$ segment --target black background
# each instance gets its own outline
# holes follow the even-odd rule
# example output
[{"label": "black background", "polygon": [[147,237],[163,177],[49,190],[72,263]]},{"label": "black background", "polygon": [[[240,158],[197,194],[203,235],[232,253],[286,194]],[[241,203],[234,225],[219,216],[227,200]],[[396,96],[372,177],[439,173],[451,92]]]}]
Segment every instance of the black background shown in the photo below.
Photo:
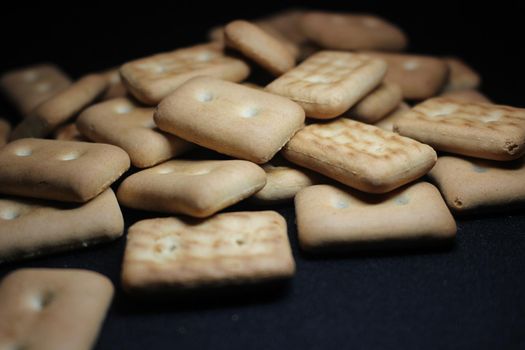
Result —
[{"label": "black background", "polygon": [[[232,297],[210,297],[151,306],[129,300],[119,289],[119,274],[125,239],[99,247],[1,267],[0,276],[21,266],[79,267],[96,270],[110,277],[116,285],[117,294],[99,339],[98,349],[212,348],[217,349],[349,348],[356,349],[401,348],[407,349],[442,348],[510,349],[525,348],[525,232],[525,213],[519,212],[459,219],[456,245],[450,250],[352,254],[330,258],[314,259],[303,255],[297,247],[293,208],[290,204],[277,209],[287,218],[298,273],[288,287],[278,293],[264,291]],[[1,51],[0,71],[44,61],[56,63],[74,77],[116,66],[130,59],[205,41],[208,28],[238,18],[254,19],[291,6],[299,7],[376,13],[400,25],[410,35],[410,52],[461,56],[483,75],[482,91],[498,103],[524,107],[525,57],[523,43],[525,2],[462,3],[451,1],[405,3],[394,1],[314,1],[246,2],[241,5],[220,1],[210,3],[201,1],[164,3],[146,1],[120,4],[92,2],[31,6],[26,3],[6,5],[0,14]],[[143,217],[155,215],[123,210],[128,225]],[[8,104],[2,100],[0,112],[12,120],[18,119]],[[242,203],[231,210],[256,209]]]}]

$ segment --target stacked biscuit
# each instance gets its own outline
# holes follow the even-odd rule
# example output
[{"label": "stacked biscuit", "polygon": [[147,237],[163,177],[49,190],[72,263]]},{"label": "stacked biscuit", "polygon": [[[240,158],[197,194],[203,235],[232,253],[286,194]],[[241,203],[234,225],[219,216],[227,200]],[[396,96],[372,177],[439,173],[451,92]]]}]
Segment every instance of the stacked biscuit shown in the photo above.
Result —
[{"label": "stacked biscuit", "polygon": [[[11,133],[9,124],[0,120],[0,146],[0,167],[0,262],[13,261],[116,239],[123,234],[124,224],[120,206],[159,213],[164,217],[140,221],[129,227],[122,271],[122,287],[134,295],[167,294],[285,280],[293,276],[295,268],[284,217],[264,207],[294,200],[300,246],[307,252],[327,252],[382,248],[444,245],[452,242],[457,231],[453,213],[506,208],[525,201],[525,109],[495,105],[476,90],[480,76],[459,59],[399,53],[408,46],[405,34],[393,24],[375,16],[292,10],[255,21],[237,20],[210,32],[211,42],[135,60],[109,71],[87,75],[74,82],[57,67],[46,63],[3,74],[0,84],[3,91],[24,117]],[[1,300],[21,298],[15,290],[38,290],[33,313],[49,307],[60,316],[60,304],[69,305],[86,290],[78,290],[82,283],[106,285],[90,295],[93,300],[91,329],[79,330],[69,348],[90,348],[113,292],[104,279],[86,271],[21,270],[8,277],[0,287]],[[32,346],[28,332],[57,332],[41,322],[0,334],[0,344],[19,348]],[[271,81],[265,88],[247,80],[254,65],[267,72]],[[0,305],[0,322],[28,310],[18,310],[15,304]],[[245,199],[258,211],[220,212]],[[110,186],[120,178],[115,194]],[[194,148],[206,157],[195,157]],[[437,187],[423,179],[426,174]],[[220,158],[205,150],[223,154]],[[126,174],[131,163],[135,171]]]}]

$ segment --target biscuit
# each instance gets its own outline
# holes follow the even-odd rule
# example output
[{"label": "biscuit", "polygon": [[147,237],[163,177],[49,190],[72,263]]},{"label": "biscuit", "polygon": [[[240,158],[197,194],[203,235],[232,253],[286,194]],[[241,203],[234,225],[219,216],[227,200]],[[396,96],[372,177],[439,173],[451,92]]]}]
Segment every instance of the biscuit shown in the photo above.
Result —
[{"label": "biscuit", "polygon": [[174,218],[176,217],[145,220],[136,223],[129,229],[122,270],[122,286],[126,291],[135,293],[167,291],[174,292],[203,288],[261,283],[291,278],[296,270],[287,234],[287,226],[283,217],[273,210],[259,212],[236,212],[219,214],[205,220]]},{"label": "biscuit", "polygon": [[116,239],[123,234],[124,226],[123,218],[116,198],[111,188],[84,204],[69,204],[12,198],[0,198],[0,262],[13,261],[45,255],[57,252],[81,248]]},{"label": "biscuit", "polygon": [[438,150],[486,159],[499,160],[511,160],[521,157],[525,152],[525,109],[515,108],[507,106],[471,102],[442,97],[438,97],[426,101],[414,107],[395,123],[394,129],[400,134],[430,145]]},{"label": "biscuit", "polygon": [[525,203],[525,157],[512,162],[500,162],[469,158],[464,158],[449,156],[443,156],[438,158],[436,165],[428,174],[431,180],[437,185],[451,210],[457,213],[503,210],[512,206]]},{"label": "biscuit", "polygon": [[155,113],[154,119],[160,129],[176,135],[186,140],[227,155],[261,164],[266,162],[272,158],[304,123],[304,112],[300,106],[285,98],[237,84],[208,77],[197,77],[187,82],[160,103]]},{"label": "biscuit", "polygon": [[303,189],[295,197],[296,216],[299,242],[302,249],[312,252],[347,251],[380,248],[405,248],[411,246],[429,246],[452,241],[456,233],[455,221],[437,189],[429,183],[419,182],[386,194],[373,195],[327,185],[317,185]]},{"label": "biscuit", "polygon": [[0,193],[19,196],[64,201],[85,202],[93,198],[105,190],[129,168],[130,162],[128,155],[121,149],[112,145],[81,142],[38,139],[22,139],[10,143],[0,149]]},{"label": "biscuit", "polygon": [[436,152],[430,147],[416,141],[370,125],[344,118],[340,118],[329,123],[308,125],[294,136],[283,149],[281,153],[291,162],[318,172],[349,186],[366,192],[377,193],[382,193],[390,191],[422,176],[430,170],[436,161]]},{"label": "biscuit", "polygon": [[57,66],[50,64],[40,64],[31,66],[5,73],[0,79],[0,88],[5,95],[14,105],[23,117],[28,116],[38,105],[52,97],[66,88],[71,84],[71,79],[61,70]]},{"label": "biscuit", "polygon": [[348,117],[367,123],[375,123],[392,111],[398,106],[402,100],[402,93],[400,87],[395,84],[387,83],[383,83],[375,89],[356,104],[342,116]]},{"label": "biscuit", "polygon": [[375,58],[384,60],[388,65],[388,71],[384,80],[396,84],[401,88],[404,99],[421,100],[429,98],[438,94],[443,87],[447,80],[449,71],[448,66],[444,60],[429,56],[406,54],[383,53],[373,52],[366,52],[367,55]]},{"label": "biscuit", "polygon": [[122,80],[132,95],[142,102],[149,105],[155,105],[186,81],[197,76],[211,76],[216,78],[238,82],[243,80],[249,75],[249,67],[241,60],[225,56],[222,52],[222,48],[217,43],[212,43],[183,48],[170,52],[158,54],[124,64],[120,69]]},{"label": "biscuit", "polygon": [[140,168],[150,167],[190,150],[194,145],[177,137],[158,130],[153,119],[154,108],[148,108],[140,107],[126,98],[118,98],[94,105],[83,111],[77,120],[76,124],[80,132],[89,139],[96,142],[112,144],[121,148],[127,152],[134,166]]},{"label": "biscuit", "polygon": [[172,160],[146,170],[133,174],[123,181],[118,190],[118,199],[122,205],[138,209],[184,214],[196,217],[207,217],[248,197],[262,188],[266,182],[266,174],[260,167],[248,161],[234,160],[201,161],[193,160]]},{"label": "biscuit", "polygon": [[262,27],[268,27],[278,32],[288,40],[298,45],[305,43],[308,39],[300,28],[299,21],[304,12],[303,10],[297,9],[289,9],[260,19],[255,22],[258,25]]},{"label": "biscuit", "polygon": [[252,60],[274,75],[279,76],[294,67],[295,63],[294,57],[290,51],[283,43],[254,24],[247,21],[240,20],[236,20],[225,26],[224,31],[226,45],[241,52],[245,56]]},{"label": "biscuit", "polygon": [[477,89],[481,83],[481,79],[478,73],[476,72],[463,61],[461,59],[454,57],[448,57],[443,59],[447,63],[450,72],[449,79],[444,90],[449,91],[456,90],[473,89]]},{"label": "biscuit", "polygon": [[88,350],[94,347],[113,296],[114,289],[110,279],[100,274],[92,271],[77,269],[55,269],[32,268],[15,270],[5,277],[0,284],[0,349],[28,349],[51,350],[65,349]]},{"label": "biscuit", "polygon": [[3,119],[0,118],[0,147],[1,147],[7,143],[9,139],[9,137],[11,130],[11,126],[9,122],[7,120]]},{"label": "biscuit", "polygon": [[106,79],[108,79],[108,87],[106,91],[101,98],[101,100],[109,100],[122,97],[126,97],[127,93],[127,90],[121,79],[119,69],[115,68],[108,71],[104,72]]},{"label": "biscuit", "polygon": [[345,52],[327,51],[321,51],[309,57],[302,63],[270,83],[266,88],[270,92],[290,98],[303,107],[308,117],[323,119],[333,118],[342,114],[381,83],[386,71],[386,64],[380,60],[372,59],[367,56]]},{"label": "biscuit", "polygon": [[69,123],[61,126],[56,129],[53,134],[53,138],[57,140],[68,141],[79,141],[88,142],[89,140],[82,135],[79,131],[75,123]]},{"label": "biscuit", "polygon": [[303,32],[306,37],[322,47],[327,49],[346,50],[378,50],[399,51],[404,49],[407,45],[408,41],[406,35],[396,26],[379,17],[371,15],[310,11],[304,14],[300,19],[300,25]]},{"label": "biscuit", "polygon": [[394,123],[401,118],[406,112],[410,110],[410,106],[404,102],[403,102],[399,104],[399,105],[395,110],[385,117],[378,122],[377,121],[374,125],[384,130],[393,132],[394,130]]},{"label": "biscuit", "polygon": [[34,109],[30,116],[23,120],[13,131],[11,138],[13,140],[30,137],[42,138],[47,136],[59,126],[72,118],[92,102],[104,92],[107,87],[108,82],[106,78],[101,75],[93,74],[85,76],[43,103]]},{"label": "biscuit", "polygon": [[440,96],[456,99],[458,99],[461,101],[471,102],[488,103],[492,103],[492,101],[487,97],[480,92],[476,90],[470,89],[463,90],[455,90],[447,91],[443,92]]}]

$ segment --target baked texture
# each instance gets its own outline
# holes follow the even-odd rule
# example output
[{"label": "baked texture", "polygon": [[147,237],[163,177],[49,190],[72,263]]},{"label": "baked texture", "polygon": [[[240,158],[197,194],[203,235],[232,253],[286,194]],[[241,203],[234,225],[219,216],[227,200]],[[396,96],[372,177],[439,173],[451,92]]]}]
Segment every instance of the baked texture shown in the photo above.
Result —
[{"label": "baked texture", "polygon": [[374,124],[376,126],[384,130],[393,132],[394,130],[394,125],[396,121],[403,117],[404,114],[410,110],[410,106],[404,102],[401,102],[396,109],[386,116]]},{"label": "baked texture", "polygon": [[375,89],[357,103],[348,111],[343,114],[344,117],[349,117],[363,122],[372,124],[378,121],[394,110],[402,101],[402,93],[400,87],[395,84],[389,83],[383,83]]}]

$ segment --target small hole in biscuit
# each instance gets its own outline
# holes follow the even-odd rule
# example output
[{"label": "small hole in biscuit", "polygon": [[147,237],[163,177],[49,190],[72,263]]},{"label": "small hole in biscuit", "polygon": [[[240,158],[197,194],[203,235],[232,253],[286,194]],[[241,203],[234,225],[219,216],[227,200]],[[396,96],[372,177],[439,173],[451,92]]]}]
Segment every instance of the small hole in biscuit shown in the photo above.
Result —
[{"label": "small hole in biscuit", "polygon": [[77,152],[70,152],[72,153],[65,154],[59,157],[60,160],[67,161],[78,159],[79,155]]},{"label": "small hole in biscuit", "polygon": [[245,243],[243,239],[237,239],[236,238],[235,243],[240,246],[244,245],[244,243]]},{"label": "small hole in biscuit", "polygon": [[29,82],[33,82],[37,80],[38,74],[34,71],[26,71],[23,77],[24,81]]},{"label": "small hole in biscuit", "polygon": [[246,118],[250,118],[256,116],[259,112],[260,111],[256,108],[252,107],[245,109],[241,114],[242,117]]},{"label": "small hole in biscuit", "polygon": [[419,66],[419,62],[414,60],[410,60],[405,62],[404,61],[403,68],[408,71],[412,71],[418,68]]},{"label": "small hole in biscuit", "polygon": [[203,92],[198,95],[197,99],[202,102],[208,102],[212,100],[213,98],[213,97],[212,93],[208,92]]},{"label": "small hole in biscuit", "polygon": [[5,209],[1,211],[0,212],[0,218],[4,220],[11,220],[15,219],[20,216],[20,213],[17,211],[11,208],[7,209]]},{"label": "small hole in biscuit", "polygon": [[348,208],[349,205],[347,201],[343,199],[339,198],[340,199],[335,200],[333,204],[335,208],[341,209]]},{"label": "small hole in biscuit", "polygon": [[28,148],[21,148],[14,151],[17,156],[23,157],[30,156],[32,154],[32,150]]},{"label": "small hole in biscuit", "polygon": [[115,112],[119,114],[125,114],[131,112],[132,108],[132,106],[126,105],[120,105],[115,108]]},{"label": "small hole in biscuit", "polygon": [[47,82],[43,82],[36,85],[35,88],[38,92],[46,92],[50,90],[51,88],[51,84]]},{"label": "small hole in biscuit", "polygon": [[50,292],[51,291],[46,291],[40,295],[36,296],[32,299],[32,304],[35,309],[40,311],[47,307],[52,302],[55,297],[54,293]]},{"label": "small hole in biscuit", "polygon": [[176,250],[177,248],[178,247],[174,244],[173,244],[169,246],[169,251],[172,252]]},{"label": "small hole in biscuit", "polygon": [[488,169],[484,167],[482,167],[478,165],[474,164],[473,167],[474,172],[479,173],[484,173],[488,171]]},{"label": "small hole in biscuit", "polygon": [[395,198],[395,203],[399,205],[405,205],[409,203],[409,199],[406,196],[402,195]]},{"label": "small hole in biscuit", "polygon": [[455,203],[456,207],[461,208],[463,205],[463,203],[461,199],[457,197],[454,200],[454,205]]},{"label": "small hole in biscuit", "polygon": [[202,52],[204,53],[200,53],[196,58],[197,61],[204,62],[209,61],[211,59],[212,55],[210,52]]}]

